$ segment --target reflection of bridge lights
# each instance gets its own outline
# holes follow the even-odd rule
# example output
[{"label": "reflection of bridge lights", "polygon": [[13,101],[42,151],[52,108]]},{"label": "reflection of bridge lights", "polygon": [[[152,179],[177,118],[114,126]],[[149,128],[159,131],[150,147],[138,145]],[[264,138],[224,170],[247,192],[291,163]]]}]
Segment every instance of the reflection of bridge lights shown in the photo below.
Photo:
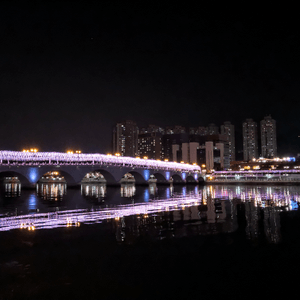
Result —
[{"label": "reflection of bridge lights", "polygon": [[170,198],[170,190],[169,186],[166,190],[166,197],[169,198]]},{"label": "reflection of bridge lights", "polygon": [[29,210],[36,209],[37,205],[37,197],[35,193],[32,193],[29,198],[28,207]]},{"label": "reflection of bridge lights", "polygon": [[144,194],[144,201],[147,202],[148,202],[150,197],[149,194],[149,190],[147,189],[145,189]]},{"label": "reflection of bridge lights", "polygon": [[135,195],[135,191],[136,191],[135,185],[129,184],[121,184],[121,188],[120,193],[121,193],[121,197],[133,197]]}]

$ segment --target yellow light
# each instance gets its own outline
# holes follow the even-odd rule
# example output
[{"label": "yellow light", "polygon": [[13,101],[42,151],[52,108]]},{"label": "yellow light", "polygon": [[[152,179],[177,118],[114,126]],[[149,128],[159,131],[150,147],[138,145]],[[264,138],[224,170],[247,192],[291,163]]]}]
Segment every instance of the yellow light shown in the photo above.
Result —
[{"label": "yellow light", "polygon": [[148,157],[146,156],[144,156],[143,159],[148,159]]},{"label": "yellow light", "polygon": [[120,156],[120,153],[115,153],[115,156]]},{"label": "yellow light", "polygon": [[137,155],[136,159],[140,159],[139,155],[138,157]]},{"label": "yellow light", "polygon": [[112,154],[110,153],[108,153],[107,156],[112,156]]},{"label": "yellow light", "polygon": [[168,162],[169,160],[168,159],[164,159],[164,161]]},{"label": "yellow light", "polygon": [[207,166],[204,164],[202,164],[202,168],[205,168]]},{"label": "yellow light", "polygon": [[68,154],[72,154],[75,153],[71,150],[68,150],[67,153]]},{"label": "yellow light", "polygon": [[183,164],[184,164],[184,161],[179,162]]},{"label": "yellow light", "polygon": [[193,163],[193,165],[197,165],[197,163]]},{"label": "yellow light", "polygon": [[26,152],[25,148],[24,150],[23,148],[23,152]]},{"label": "yellow light", "polygon": [[160,159],[156,159],[156,161],[162,161]]},{"label": "yellow light", "polygon": [[81,154],[81,150],[76,150],[76,154]]}]

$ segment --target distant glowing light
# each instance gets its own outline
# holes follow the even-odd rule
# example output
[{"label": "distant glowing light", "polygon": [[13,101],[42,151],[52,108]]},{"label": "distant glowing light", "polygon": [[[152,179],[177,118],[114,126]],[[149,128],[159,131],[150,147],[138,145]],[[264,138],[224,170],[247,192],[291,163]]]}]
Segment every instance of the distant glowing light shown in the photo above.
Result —
[{"label": "distant glowing light", "polygon": [[170,172],[166,171],[168,172],[165,172],[165,176],[167,180],[170,180]]},{"label": "distant glowing light", "polygon": [[147,182],[148,181],[150,177],[150,171],[148,170],[144,170],[143,172],[144,178]]},{"label": "distant glowing light", "polygon": [[29,168],[28,172],[29,174],[29,179],[31,183],[36,183],[39,177],[38,176],[38,169],[36,168],[31,168],[33,167]]}]

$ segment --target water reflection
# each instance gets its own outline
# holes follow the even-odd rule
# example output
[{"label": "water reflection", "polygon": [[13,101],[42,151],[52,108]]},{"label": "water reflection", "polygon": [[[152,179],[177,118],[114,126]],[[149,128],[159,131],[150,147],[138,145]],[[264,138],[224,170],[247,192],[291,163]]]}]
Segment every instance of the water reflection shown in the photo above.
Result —
[{"label": "water reflection", "polygon": [[95,198],[99,200],[100,199],[104,198],[106,195],[106,184],[81,184],[81,195],[82,195],[89,198]]},{"label": "water reflection", "polygon": [[36,185],[36,188],[37,194],[41,199],[49,201],[61,201],[64,195],[66,195],[67,189],[67,185],[64,183],[40,183]]},{"label": "water reflection", "polygon": [[33,193],[30,194],[28,201],[28,210],[31,211],[38,211],[37,206],[38,201],[37,196],[37,194],[33,192]]},{"label": "water reflection", "polygon": [[150,183],[149,186],[149,190],[148,188],[150,195],[155,196],[157,193],[157,187],[156,183]]},{"label": "water reflection", "polygon": [[121,193],[121,197],[128,198],[133,197],[135,195],[136,189],[135,185],[130,183],[126,183],[128,184],[121,184],[121,188],[120,193]]},{"label": "water reflection", "polygon": [[21,184],[19,183],[5,183],[5,188],[4,186],[5,193],[5,197],[19,197],[21,194]]},{"label": "water reflection", "polygon": [[[204,235],[220,233],[237,232],[244,234],[245,238],[256,240],[262,237],[269,242],[276,243],[280,240],[280,212],[296,210],[300,201],[300,186],[234,186],[216,185],[200,187],[196,186],[180,186],[170,187],[151,185],[147,187],[136,187],[132,184],[122,184],[121,187],[109,188],[100,184],[83,184],[80,190],[72,190],[66,195],[66,184],[38,184],[36,193],[30,191],[25,202],[28,210],[23,209],[23,215],[17,215],[14,208],[22,197],[13,201],[7,198],[2,198],[3,205],[0,209],[0,231],[21,228],[32,228],[36,229],[77,226],[81,223],[92,223],[107,222],[111,224],[118,241],[130,243],[141,236],[146,236],[155,239],[171,238],[192,235]],[[67,196],[70,197],[61,211],[50,212],[51,201],[60,201]],[[94,208],[86,198],[105,199],[105,205]],[[3,208],[8,203],[12,208],[11,217],[3,213]],[[37,213],[43,203],[46,203],[44,207],[45,213]],[[133,200],[128,204],[127,196]],[[18,209],[18,214],[22,214],[22,210]],[[52,200],[46,202],[40,200]]]}]

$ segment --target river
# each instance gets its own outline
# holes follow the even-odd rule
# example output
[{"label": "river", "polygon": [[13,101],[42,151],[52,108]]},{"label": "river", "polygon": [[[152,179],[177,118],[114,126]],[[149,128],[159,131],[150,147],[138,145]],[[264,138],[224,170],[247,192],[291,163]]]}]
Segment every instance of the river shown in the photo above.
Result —
[{"label": "river", "polygon": [[[170,284],[161,278],[163,274],[178,284],[181,275],[183,285],[192,282],[191,293],[197,295],[197,281],[202,279],[201,290],[205,295],[214,286],[210,280],[223,278],[224,282],[218,282],[220,288],[226,288],[228,271],[234,281],[239,282],[239,288],[243,287],[240,275],[247,276],[260,271],[261,265],[266,266],[266,261],[258,262],[265,255],[265,260],[276,259],[276,254],[280,255],[279,264],[298,236],[298,203],[300,203],[300,186],[280,185],[276,186],[230,185],[212,185],[200,186],[190,185],[158,186],[154,184],[149,186],[122,185],[121,187],[107,187],[103,185],[82,185],[80,189],[69,189],[63,184],[39,184],[35,190],[21,190],[19,184],[7,184],[1,191],[0,201],[1,277],[4,299],[59,299],[73,297],[92,299],[115,299],[121,297],[125,299],[171,297],[185,292],[180,288],[170,289]],[[267,264],[269,271],[264,275],[273,278],[273,265]],[[242,268],[239,275],[239,259],[249,272]],[[296,265],[288,260],[283,268]],[[219,273],[223,267],[224,279]],[[291,254],[298,249],[296,243]],[[202,272],[208,273],[203,278]],[[216,268],[217,275],[212,271]]]}]

